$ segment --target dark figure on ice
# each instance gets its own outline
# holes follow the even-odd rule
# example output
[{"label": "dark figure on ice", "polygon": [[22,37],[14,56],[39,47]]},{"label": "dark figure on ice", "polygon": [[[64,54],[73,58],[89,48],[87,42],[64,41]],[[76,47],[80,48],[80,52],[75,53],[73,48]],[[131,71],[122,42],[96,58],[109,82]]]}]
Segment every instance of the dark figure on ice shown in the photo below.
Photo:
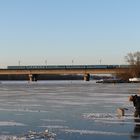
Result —
[{"label": "dark figure on ice", "polygon": [[140,137],[140,119],[136,119],[138,118],[134,119],[135,123],[135,128],[134,126],[133,134],[131,136],[132,139],[139,139]]},{"label": "dark figure on ice", "polygon": [[134,95],[135,96],[131,95],[129,98],[129,101],[132,101],[135,108],[134,117],[139,117],[140,119],[140,96]]}]

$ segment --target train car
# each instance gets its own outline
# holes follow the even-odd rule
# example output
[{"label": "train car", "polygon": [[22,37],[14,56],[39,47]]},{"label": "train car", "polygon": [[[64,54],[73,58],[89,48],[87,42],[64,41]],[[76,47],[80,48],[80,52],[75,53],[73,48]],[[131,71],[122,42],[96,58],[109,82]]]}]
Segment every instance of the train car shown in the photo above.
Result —
[{"label": "train car", "polygon": [[86,68],[85,65],[66,65],[66,69],[85,69]]},{"label": "train car", "polygon": [[119,65],[107,65],[107,67],[108,69],[119,68]]},{"label": "train car", "polygon": [[14,70],[22,70],[26,69],[26,66],[7,66],[7,69]]},{"label": "train car", "polygon": [[88,69],[103,69],[107,68],[107,65],[86,65],[84,66]]},{"label": "train car", "polygon": [[44,65],[29,65],[25,67],[27,68],[26,69],[30,70],[31,69],[37,69],[35,70],[40,69],[46,69],[46,66]]},{"label": "train car", "polygon": [[86,68],[89,69],[95,69],[102,68],[106,68],[106,65],[86,65]]},{"label": "train car", "polygon": [[57,70],[62,69],[66,69],[66,66],[64,65],[49,65],[45,67],[47,68],[45,69],[51,69],[49,70],[53,69]]}]

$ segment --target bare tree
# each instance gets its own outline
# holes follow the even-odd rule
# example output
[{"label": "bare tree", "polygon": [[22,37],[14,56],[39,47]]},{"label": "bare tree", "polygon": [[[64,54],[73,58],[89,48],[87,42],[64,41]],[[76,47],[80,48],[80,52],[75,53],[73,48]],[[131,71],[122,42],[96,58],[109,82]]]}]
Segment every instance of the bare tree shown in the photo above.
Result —
[{"label": "bare tree", "polygon": [[133,66],[136,65],[134,66],[139,65],[140,65],[140,52],[137,52],[133,53],[128,53],[127,56],[125,56],[126,63],[127,61],[129,65]]},{"label": "bare tree", "polygon": [[138,51],[133,53],[128,53],[125,57],[125,61],[128,63],[129,67],[128,71],[126,72],[128,73],[117,73],[116,76],[117,77],[122,79],[126,81],[128,81],[130,77],[131,78],[135,78],[133,77],[140,78],[140,52]]},{"label": "bare tree", "polygon": [[126,61],[130,66],[130,71],[132,72],[130,72],[133,77],[140,77],[140,52],[138,51],[133,53],[128,53],[126,57],[125,55],[125,59]]}]

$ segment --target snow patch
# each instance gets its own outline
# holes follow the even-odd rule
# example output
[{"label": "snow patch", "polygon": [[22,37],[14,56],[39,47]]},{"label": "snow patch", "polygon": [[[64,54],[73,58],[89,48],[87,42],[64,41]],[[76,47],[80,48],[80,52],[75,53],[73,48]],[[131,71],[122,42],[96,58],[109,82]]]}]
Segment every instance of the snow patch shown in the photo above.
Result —
[{"label": "snow patch", "polygon": [[12,121],[0,121],[0,126],[27,126],[25,124]]},{"label": "snow patch", "polygon": [[122,133],[118,132],[120,133],[114,132],[101,131],[91,130],[84,130],[70,129],[64,129],[63,131],[67,133],[80,133],[82,135],[92,134],[90,135],[94,134],[103,135],[117,135],[118,136],[129,135],[129,133]]}]

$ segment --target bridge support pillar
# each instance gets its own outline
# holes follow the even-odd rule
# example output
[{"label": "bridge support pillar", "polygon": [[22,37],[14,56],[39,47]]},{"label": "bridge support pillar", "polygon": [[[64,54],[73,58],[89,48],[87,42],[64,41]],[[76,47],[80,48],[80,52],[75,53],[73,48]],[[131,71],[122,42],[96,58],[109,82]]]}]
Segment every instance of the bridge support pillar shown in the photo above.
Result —
[{"label": "bridge support pillar", "polygon": [[34,75],[30,74],[28,75],[29,77],[29,82],[33,81],[32,80],[32,76]]},{"label": "bridge support pillar", "polygon": [[29,74],[28,77],[29,75],[29,79],[30,83],[32,81],[37,81],[37,79],[38,75],[36,74]]},{"label": "bridge support pillar", "polygon": [[33,74],[32,81],[35,81],[36,83],[38,76],[37,74]]},{"label": "bridge support pillar", "polygon": [[88,73],[86,74],[84,74],[84,81],[89,81],[90,79],[90,74]]}]

